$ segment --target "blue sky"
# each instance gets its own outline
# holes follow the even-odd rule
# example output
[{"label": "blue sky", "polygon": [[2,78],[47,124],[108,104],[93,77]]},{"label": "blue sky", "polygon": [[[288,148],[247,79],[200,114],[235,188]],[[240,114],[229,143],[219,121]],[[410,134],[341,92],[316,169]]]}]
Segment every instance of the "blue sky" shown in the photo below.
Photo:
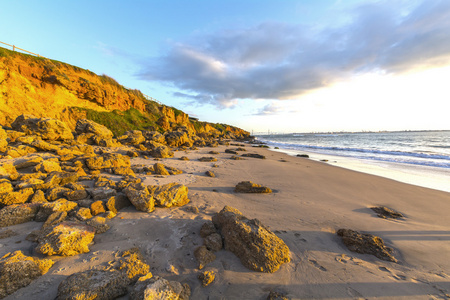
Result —
[{"label": "blue sky", "polygon": [[24,1],[3,1],[0,13],[0,40],[48,57],[111,76],[127,87],[136,88],[168,105],[181,109],[206,121],[232,124],[251,131],[296,132],[310,131],[436,129],[450,129],[450,88],[448,82],[450,71],[450,1],[443,0],[339,1],[324,0],[304,1],[126,1]]}]

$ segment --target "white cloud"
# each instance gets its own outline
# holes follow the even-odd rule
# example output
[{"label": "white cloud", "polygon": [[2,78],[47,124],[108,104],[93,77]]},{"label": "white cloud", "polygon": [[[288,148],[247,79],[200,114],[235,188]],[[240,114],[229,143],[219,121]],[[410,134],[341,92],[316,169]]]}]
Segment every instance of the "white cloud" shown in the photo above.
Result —
[{"label": "white cloud", "polygon": [[[349,13],[348,22],[337,27],[328,26],[319,30],[315,27],[268,22],[249,28],[219,31],[194,38],[186,42],[173,44],[163,56],[154,58],[147,62],[139,76],[142,79],[167,83],[181,91],[178,95],[198,104],[211,104],[220,107],[230,107],[237,104],[238,99],[296,99],[305,93],[351,77],[357,74],[374,72],[385,73],[401,73],[420,68],[427,68],[444,65],[450,63],[450,1],[425,0],[413,6],[408,1],[402,2],[383,1],[360,5]],[[270,111],[276,107],[268,106],[259,112]]]}]

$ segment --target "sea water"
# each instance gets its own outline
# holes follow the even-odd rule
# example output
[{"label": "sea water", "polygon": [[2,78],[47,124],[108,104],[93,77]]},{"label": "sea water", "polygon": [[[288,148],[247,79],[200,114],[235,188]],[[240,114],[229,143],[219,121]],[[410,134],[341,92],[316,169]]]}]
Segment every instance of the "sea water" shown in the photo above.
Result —
[{"label": "sea water", "polygon": [[257,140],[264,142],[273,149],[278,147],[280,151],[294,155],[306,153],[318,160],[325,160],[347,168],[382,176],[413,184],[450,192],[450,131],[407,131],[405,132],[375,132],[353,133],[301,133],[256,135]]}]

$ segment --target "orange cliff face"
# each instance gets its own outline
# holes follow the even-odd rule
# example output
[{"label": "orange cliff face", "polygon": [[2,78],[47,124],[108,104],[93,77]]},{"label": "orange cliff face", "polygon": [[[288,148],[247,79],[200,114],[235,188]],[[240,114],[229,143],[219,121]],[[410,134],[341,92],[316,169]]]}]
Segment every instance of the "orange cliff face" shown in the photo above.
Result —
[{"label": "orange cliff face", "polygon": [[125,89],[113,79],[106,76],[99,76],[87,70],[59,62],[14,52],[4,49],[0,49],[0,107],[0,124],[8,126],[19,114],[30,114],[40,117],[51,117],[60,119],[69,118],[67,107],[80,107],[92,109],[99,111],[126,110],[133,107],[141,111],[145,111],[147,101],[139,91]]}]

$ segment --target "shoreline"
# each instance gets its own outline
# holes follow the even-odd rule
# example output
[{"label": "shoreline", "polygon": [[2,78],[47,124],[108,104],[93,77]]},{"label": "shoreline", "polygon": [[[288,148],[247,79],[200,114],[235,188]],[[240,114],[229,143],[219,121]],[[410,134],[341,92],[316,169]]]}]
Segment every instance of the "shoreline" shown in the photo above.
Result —
[{"label": "shoreline", "polygon": [[310,159],[317,161],[327,160],[325,163],[351,170],[358,171],[363,173],[375,175],[405,183],[437,190],[441,191],[450,192],[450,169],[434,167],[380,161],[360,159],[344,156],[323,154],[309,151],[285,149],[281,148],[277,150],[270,146],[269,151],[285,153],[291,156],[295,156],[298,154],[308,154]]}]

